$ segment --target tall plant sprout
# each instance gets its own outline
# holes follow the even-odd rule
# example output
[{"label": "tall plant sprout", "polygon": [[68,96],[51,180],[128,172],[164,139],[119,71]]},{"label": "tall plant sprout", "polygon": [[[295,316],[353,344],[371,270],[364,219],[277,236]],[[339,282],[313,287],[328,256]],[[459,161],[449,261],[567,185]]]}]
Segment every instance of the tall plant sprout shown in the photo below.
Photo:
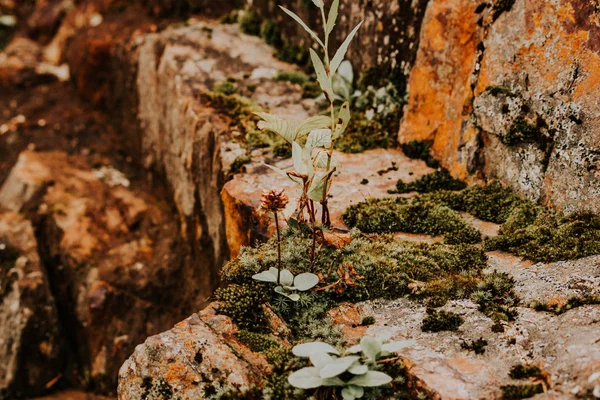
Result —
[{"label": "tall plant sprout", "polygon": [[293,170],[285,171],[274,167],[270,167],[293,181],[301,187],[301,195],[295,213],[298,223],[305,223],[307,218],[313,229],[313,239],[318,229],[316,203],[320,203],[322,207],[321,226],[327,228],[331,226],[328,204],[328,195],[333,173],[341,166],[332,154],[335,142],[345,131],[350,120],[350,107],[348,102],[344,103],[336,114],[334,103],[333,78],[344,59],[350,44],[362,24],[358,24],[347,37],[335,54],[330,59],[329,39],[337,20],[339,8],[339,0],[334,0],[327,14],[322,0],[311,0],[320,9],[323,22],[323,40],[301,18],[291,11],[280,6],[282,10],[292,18],[306,30],[322,50],[323,58],[311,47],[310,54],[318,82],[328,103],[329,115],[312,117],[300,122],[284,119],[272,114],[264,113],[256,113],[264,120],[258,123],[259,129],[266,129],[279,135],[292,146]]}]

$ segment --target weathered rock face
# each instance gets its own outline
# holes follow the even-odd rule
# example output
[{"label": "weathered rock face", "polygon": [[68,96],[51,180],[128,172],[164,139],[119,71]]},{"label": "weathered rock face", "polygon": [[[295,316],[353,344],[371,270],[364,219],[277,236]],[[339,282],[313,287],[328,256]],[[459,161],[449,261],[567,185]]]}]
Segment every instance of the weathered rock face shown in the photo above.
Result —
[{"label": "weathered rock face", "polygon": [[592,3],[575,1],[528,2],[518,0],[510,7],[501,7],[507,2],[498,2],[487,6],[475,1],[430,1],[424,20],[417,60],[410,79],[410,98],[399,136],[401,143],[412,139],[433,141],[433,151],[456,177],[466,178],[480,170],[488,177],[497,178],[532,199],[539,200],[568,212],[600,210],[598,199],[600,181],[597,173],[599,133],[597,123],[600,111],[596,102],[600,89],[595,68],[598,63],[597,38],[597,11]]},{"label": "weathered rock face", "polygon": [[136,345],[148,336],[165,330],[195,310],[205,300],[206,290],[199,270],[185,267],[186,253],[179,240],[177,224],[168,218],[168,207],[137,189],[128,189],[129,181],[117,171],[106,167],[93,171],[72,164],[63,152],[45,153],[24,152],[0,191],[0,207],[34,213],[42,253],[61,317],[61,323],[53,322],[54,330],[62,325],[68,345],[69,365],[65,375],[76,383],[84,375],[86,385],[100,392],[111,393],[116,389],[117,370]]},{"label": "weathered rock face", "polygon": [[[331,48],[336,49],[345,39],[347,35],[359,22],[365,21],[348,53],[347,57],[352,63],[356,71],[366,71],[374,67],[374,79],[388,77],[396,82],[400,91],[404,91],[406,78],[414,61],[418,46],[421,23],[428,0],[378,0],[374,1],[358,0],[341,0],[340,5],[340,14],[336,28],[331,38]],[[248,0],[249,6],[256,10],[261,17],[273,19],[282,30],[285,40],[305,48],[312,46],[313,41],[306,32],[279,9],[278,4],[294,11],[319,33],[322,25],[320,12],[312,3],[296,0],[275,1],[269,0]],[[331,2],[326,2],[328,8]]]},{"label": "weathered rock face", "polygon": [[216,314],[214,307],[218,308],[218,302],[210,305],[199,314],[194,314],[168,331],[149,338],[142,344],[136,347],[135,352],[123,365],[119,373],[119,400],[139,400],[149,398],[171,397],[186,400],[201,399],[227,388],[237,388],[243,391],[248,390],[253,383],[257,383],[261,375],[269,372],[270,368],[263,355],[253,352],[235,338],[238,329],[229,317]]},{"label": "weathered rock face", "polygon": [[44,269],[37,251],[37,243],[31,223],[17,213],[8,212],[0,214],[0,397],[11,398],[42,393],[46,389],[46,385],[59,376],[64,366],[65,359],[63,338],[54,299]]}]

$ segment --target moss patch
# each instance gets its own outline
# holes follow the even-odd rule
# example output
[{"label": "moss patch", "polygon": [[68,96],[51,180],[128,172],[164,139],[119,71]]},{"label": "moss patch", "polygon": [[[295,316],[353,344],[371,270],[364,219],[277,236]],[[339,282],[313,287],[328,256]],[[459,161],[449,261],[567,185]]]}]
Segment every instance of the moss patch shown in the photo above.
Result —
[{"label": "moss patch", "polygon": [[580,296],[571,296],[565,301],[533,301],[529,306],[537,311],[551,312],[557,315],[562,314],[572,309],[586,305],[600,305],[600,295],[590,294],[592,295]]},{"label": "moss patch", "polygon": [[459,214],[448,207],[437,203],[420,199],[409,200],[402,198],[390,198],[388,199],[370,199],[366,201],[349,207],[343,215],[344,222],[351,227],[355,227],[366,233],[386,233],[403,232],[436,235],[446,235],[446,242],[451,244],[466,243],[477,243],[481,241],[481,236],[480,232],[466,223]]},{"label": "moss patch", "polygon": [[480,339],[469,341],[463,341],[461,344],[461,348],[469,351],[473,351],[476,354],[480,355],[485,354],[486,346],[487,348],[488,343],[485,339],[481,337]]},{"label": "moss patch", "polygon": [[479,305],[479,310],[495,322],[506,321],[511,321],[515,319],[517,315],[516,307],[519,303],[518,297],[514,291],[515,279],[506,273],[494,273],[486,275],[482,282],[478,284],[477,291],[472,294],[471,299]]},{"label": "moss patch", "polygon": [[536,366],[521,364],[517,364],[512,367],[508,375],[513,379],[518,379],[539,378],[543,378],[542,372],[540,368]]},{"label": "moss patch", "polygon": [[379,148],[389,148],[397,146],[397,134],[400,122],[400,113],[395,113],[391,114],[386,117],[377,116],[369,120],[364,112],[354,112],[347,129],[343,136],[337,141],[335,146],[337,150],[347,153],[359,153],[370,149]]},{"label": "moss patch", "polygon": [[406,156],[412,159],[420,159],[426,162],[427,166],[438,169],[440,166],[439,162],[430,154],[430,150],[431,144],[426,142],[421,142],[414,140],[412,140],[407,143],[401,144],[401,148]]},{"label": "moss patch", "polygon": [[407,183],[401,180],[398,181],[396,187],[396,193],[406,193],[414,191],[421,193],[428,193],[440,190],[450,190],[454,191],[466,189],[467,185],[464,182],[454,179],[446,169],[442,169],[426,175],[415,181]]},{"label": "moss patch", "polygon": [[243,12],[239,18],[239,22],[240,28],[243,33],[250,35],[256,36],[260,36],[261,30],[261,20],[256,11],[252,8],[248,6]]},{"label": "moss patch", "polygon": [[244,172],[244,166],[252,162],[250,161],[252,160],[250,156],[239,156],[241,157],[237,157],[231,165],[230,169],[230,173],[237,173]]},{"label": "moss patch", "polygon": [[268,335],[249,331],[247,330],[240,330],[235,334],[239,341],[247,345],[251,350],[255,352],[264,353],[273,348],[279,346],[279,343],[275,339]]},{"label": "moss patch", "polygon": [[245,329],[249,331],[263,333],[267,326],[266,318],[262,309],[262,305],[268,300],[261,285],[256,284],[252,285],[241,285],[233,284],[223,288],[216,289],[215,298],[223,303],[219,309],[219,313],[228,316],[237,323],[241,329]]},{"label": "moss patch", "polygon": [[530,398],[536,395],[536,394],[543,393],[543,388],[542,384],[525,384],[521,385],[510,385],[500,386],[503,394],[503,399],[508,400],[512,400]]},{"label": "moss patch", "polygon": [[455,313],[444,311],[445,310],[438,311],[431,309],[427,309],[427,316],[423,319],[422,330],[424,332],[456,331],[464,321],[462,317]]}]

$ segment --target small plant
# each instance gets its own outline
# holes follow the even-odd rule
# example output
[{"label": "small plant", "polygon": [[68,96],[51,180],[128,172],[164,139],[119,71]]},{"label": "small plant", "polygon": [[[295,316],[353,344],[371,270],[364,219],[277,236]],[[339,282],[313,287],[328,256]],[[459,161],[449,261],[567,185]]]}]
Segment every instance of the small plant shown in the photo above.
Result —
[{"label": "small plant", "polygon": [[342,64],[350,43],[361,26],[362,22],[351,32],[332,58],[329,57],[329,37],[335,26],[338,16],[339,0],[334,0],[327,18],[325,12],[323,0],[313,0],[314,4],[320,9],[323,21],[324,41],[308,27],[305,22],[293,12],[283,7],[281,9],[303,27],[323,50],[324,54],[323,59],[311,48],[310,55],[320,87],[329,105],[329,116],[316,116],[299,123],[266,113],[257,113],[263,120],[258,124],[259,129],[266,129],[279,135],[292,146],[293,170],[288,172],[271,167],[299,185],[303,190],[295,213],[301,223],[305,220],[304,212],[308,212],[309,219],[314,231],[316,227],[316,215],[315,202],[320,202],[322,207],[321,224],[326,227],[331,225],[327,203],[331,177],[339,165],[333,157],[333,149],[336,141],[345,131],[350,120],[350,107],[349,102],[344,103],[336,114],[334,107],[336,96],[334,90],[334,77]]},{"label": "small plant", "polygon": [[276,283],[275,292],[276,292],[296,302],[300,300],[300,295],[296,291],[304,292],[309,290],[318,284],[319,280],[317,275],[310,273],[303,273],[295,276],[288,270],[283,270],[275,268],[271,268],[267,271],[264,271],[253,276],[253,279],[258,281]]},{"label": "small plant", "polygon": [[312,366],[306,367],[292,373],[288,378],[289,383],[293,386],[300,389],[316,389],[322,387],[340,387],[343,400],[353,400],[364,396],[365,388],[387,385],[394,379],[387,374],[377,370],[379,364],[391,361],[390,356],[397,351],[415,344],[415,340],[410,340],[386,343],[381,338],[363,337],[358,345],[351,347],[341,354],[335,347],[323,342],[311,342],[298,345],[291,350],[296,356],[310,359]]},{"label": "small plant", "polygon": [[424,332],[456,331],[464,321],[460,315],[442,310],[440,311],[436,311],[432,309],[427,309],[427,316],[423,319],[422,330]]}]

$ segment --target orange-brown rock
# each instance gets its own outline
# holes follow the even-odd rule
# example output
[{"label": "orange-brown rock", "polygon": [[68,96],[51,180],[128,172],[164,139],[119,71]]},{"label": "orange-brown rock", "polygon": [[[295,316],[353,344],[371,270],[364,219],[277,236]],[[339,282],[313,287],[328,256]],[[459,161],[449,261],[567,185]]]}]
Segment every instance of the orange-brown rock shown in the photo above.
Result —
[{"label": "orange-brown rock", "polygon": [[598,12],[590,2],[577,0],[554,2],[518,0],[506,7],[507,2],[494,2],[483,4],[472,0],[430,1],[424,20],[417,60],[409,81],[410,97],[399,135],[401,143],[414,139],[433,142],[433,152],[455,176],[470,180],[480,171],[487,177],[496,178],[528,197],[570,212],[600,210],[600,178],[598,174],[600,133],[597,122],[600,112],[596,99],[600,93],[600,82],[595,69],[599,62],[598,45]]}]

